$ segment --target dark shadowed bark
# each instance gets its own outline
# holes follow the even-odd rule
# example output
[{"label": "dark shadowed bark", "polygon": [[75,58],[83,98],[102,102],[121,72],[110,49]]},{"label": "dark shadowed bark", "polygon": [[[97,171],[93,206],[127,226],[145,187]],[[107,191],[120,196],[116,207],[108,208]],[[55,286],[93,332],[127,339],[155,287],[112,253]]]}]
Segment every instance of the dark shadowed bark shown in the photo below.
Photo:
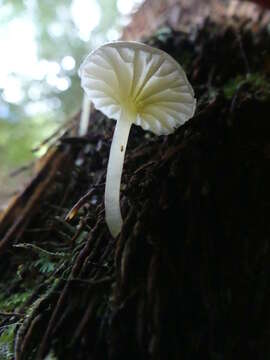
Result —
[{"label": "dark shadowed bark", "polygon": [[[84,139],[73,136],[70,132],[60,139],[52,161],[47,163],[48,169],[42,173],[28,189],[14,211],[3,217],[1,226],[0,263],[1,307],[12,314],[2,314],[0,327],[15,323],[13,344],[16,360],[42,359],[50,353],[62,360],[175,359],[266,359],[270,358],[270,130],[270,35],[261,15],[256,22],[237,18],[217,23],[208,18],[198,27],[187,33],[165,27],[146,41],[152,45],[162,48],[183,65],[195,90],[198,106],[195,116],[172,135],[165,137],[156,137],[136,127],[132,128],[126,156],[122,184],[123,229],[116,241],[111,237],[105,224],[103,198],[107,161],[114,124],[97,111],[92,114],[89,133]],[[64,218],[76,203],[68,222]],[[28,204],[30,210],[23,214],[24,204]],[[21,299],[14,302],[14,294]]]}]

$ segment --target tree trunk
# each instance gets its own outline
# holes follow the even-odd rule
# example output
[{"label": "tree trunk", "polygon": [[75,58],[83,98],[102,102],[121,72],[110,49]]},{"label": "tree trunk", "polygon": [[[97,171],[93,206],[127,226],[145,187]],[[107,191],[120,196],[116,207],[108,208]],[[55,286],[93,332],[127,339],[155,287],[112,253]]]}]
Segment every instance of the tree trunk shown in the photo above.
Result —
[{"label": "tree trunk", "polygon": [[[156,137],[136,127],[132,128],[128,145],[122,180],[121,204],[125,222],[120,236],[115,240],[110,236],[104,220],[104,185],[109,149],[114,125],[98,112],[92,113],[89,134],[84,138],[64,135],[54,157],[61,165],[55,162],[21,197],[19,207],[4,216],[0,225],[2,239],[0,243],[1,271],[0,280],[2,317],[0,327],[0,336],[5,326],[15,323],[12,333],[0,350],[0,354],[14,351],[15,360],[42,359],[48,354],[48,359],[83,360],[154,359],[266,359],[270,358],[270,220],[270,121],[270,36],[265,20],[266,13],[261,12],[257,19],[230,17],[217,22],[207,17],[200,25],[187,33],[166,26],[146,41],[166,51],[182,64],[195,91],[198,107],[195,116],[172,135],[165,137]],[[22,213],[23,203],[43,183],[37,202],[26,213]],[[44,182],[45,173],[50,173],[50,181]],[[14,222],[21,220],[14,229]]]}]

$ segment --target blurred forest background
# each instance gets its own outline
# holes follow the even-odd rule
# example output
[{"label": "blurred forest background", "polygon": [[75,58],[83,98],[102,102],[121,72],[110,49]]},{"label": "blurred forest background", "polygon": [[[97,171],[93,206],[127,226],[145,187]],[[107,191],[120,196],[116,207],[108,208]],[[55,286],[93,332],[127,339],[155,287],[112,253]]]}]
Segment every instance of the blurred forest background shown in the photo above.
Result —
[{"label": "blurred forest background", "polygon": [[[79,65],[90,50],[106,41],[118,40],[121,35],[121,29],[128,24],[130,16],[144,0],[0,0],[0,42],[1,46],[0,69],[0,208],[14,192],[24,185],[31,174],[31,166],[27,167],[35,158],[41,156],[46,150],[45,146],[37,151],[31,151],[43,140],[50,135],[69,118],[79,110],[83,94],[77,73]],[[12,175],[19,167],[25,167],[24,171]]]}]

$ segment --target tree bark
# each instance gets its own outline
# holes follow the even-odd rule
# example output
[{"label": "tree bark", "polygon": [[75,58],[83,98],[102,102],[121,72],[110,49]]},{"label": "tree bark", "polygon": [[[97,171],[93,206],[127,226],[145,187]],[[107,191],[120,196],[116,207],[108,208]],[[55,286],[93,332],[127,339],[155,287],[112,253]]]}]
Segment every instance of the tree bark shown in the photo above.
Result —
[{"label": "tree bark", "polygon": [[[174,30],[169,27],[153,35],[148,42],[165,50],[183,65],[194,88],[198,102],[198,109],[194,117],[172,135],[160,138],[132,127],[125,160],[121,194],[124,223],[121,235],[113,240],[105,224],[103,199],[105,175],[113,127],[98,111],[92,114],[88,137],[82,138],[64,136],[58,151],[69,152],[69,166],[65,169],[61,167],[40,199],[40,206],[33,214],[27,213],[28,223],[16,238],[11,238],[1,254],[1,287],[3,311],[12,315],[1,320],[1,325],[11,324],[13,313],[23,315],[15,330],[14,351],[16,360],[42,359],[50,353],[61,360],[102,359],[239,359],[270,359],[269,331],[270,327],[270,186],[270,84],[270,35],[261,15],[257,20],[233,19],[216,22],[206,17],[201,25],[188,33]],[[24,294],[26,289],[29,295],[11,308],[4,307],[13,295]],[[63,219],[75,203],[72,213],[69,224]],[[4,239],[7,229],[1,228]],[[14,240],[20,248],[13,248]]]}]

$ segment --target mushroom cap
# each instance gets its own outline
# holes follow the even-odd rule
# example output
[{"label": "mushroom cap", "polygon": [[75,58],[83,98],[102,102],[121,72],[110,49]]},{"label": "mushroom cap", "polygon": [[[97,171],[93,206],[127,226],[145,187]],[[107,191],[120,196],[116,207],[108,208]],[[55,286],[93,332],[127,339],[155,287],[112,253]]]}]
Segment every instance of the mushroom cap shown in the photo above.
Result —
[{"label": "mushroom cap", "polygon": [[79,72],[82,86],[96,108],[104,113],[107,117],[119,120],[123,110],[128,120],[137,125],[158,135],[168,135],[193,116],[196,106],[196,101],[192,87],[188,81],[185,73],[181,66],[169,55],[162,50],[137,42],[116,41],[111,43],[106,43],[89,54],[81,65]]}]

